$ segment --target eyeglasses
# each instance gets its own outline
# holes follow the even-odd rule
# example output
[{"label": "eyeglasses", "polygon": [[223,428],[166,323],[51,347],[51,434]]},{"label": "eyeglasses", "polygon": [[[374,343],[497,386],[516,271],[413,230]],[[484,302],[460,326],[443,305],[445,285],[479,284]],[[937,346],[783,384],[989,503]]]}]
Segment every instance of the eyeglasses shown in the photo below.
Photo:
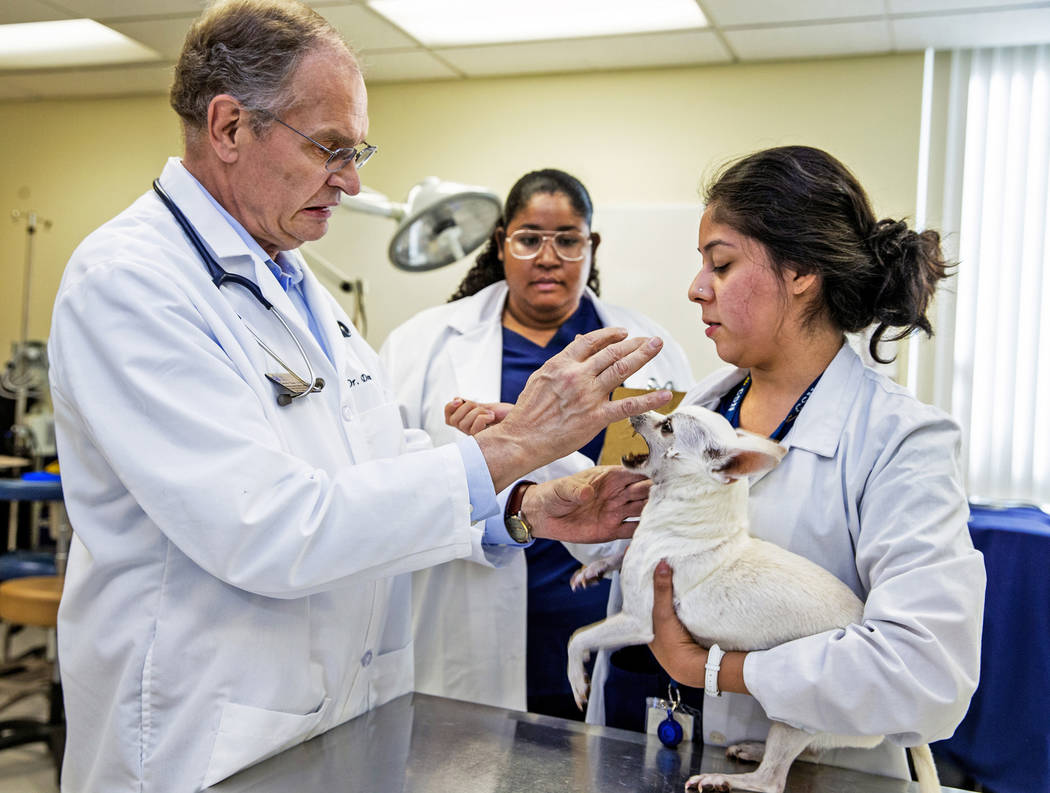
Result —
[{"label": "eyeglasses", "polygon": [[350,162],[354,162],[359,171],[365,164],[377,151],[377,147],[363,142],[359,147],[343,147],[331,150],[309,136],[289,125],[272,113],[265,111],[259,112],[265,112],[280,124],[304,138],[329,155],[325,163],[325,170],[329,172],[338,172]]},{"label": "eyeglasses", "polygon": [[583,259],[587,248],[591,245],[591,237],[578,232],[568,231],[544,231],[528,229],[520,229],[507,236],[510,253],[518,259],[532,259],[539,255],[545,243],[550,239],[556,256],[565,261],[578,261]]}]

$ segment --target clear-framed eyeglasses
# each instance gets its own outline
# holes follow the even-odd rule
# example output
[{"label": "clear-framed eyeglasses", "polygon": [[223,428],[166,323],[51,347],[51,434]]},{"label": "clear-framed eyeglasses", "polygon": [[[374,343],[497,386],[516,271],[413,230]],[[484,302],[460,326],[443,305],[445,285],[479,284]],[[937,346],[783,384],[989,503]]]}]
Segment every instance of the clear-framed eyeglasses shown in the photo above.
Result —
[{"label": "clear-framed eyeglasses", "polygon": [[550,240],[554,253],[563,261],[578,261],[583,259],[592,242],[591,236],[574,231],[545,231],[529,229],[520,229],[507,236],[510,253],[518,259],[527,260],[537,257],[546,243]]},{"label": "clear-framed eyeglasses", "polygon": [[377,151],[377,147],[364,142],[355,147],[343,147],[332,150],[282,120],[274,114],[267,111],[260,111],[266,113],[278,123],[307,140],[328,155],[324,166],[326,171],[335,173],[339,171],[352,161],[355,163],[356,169],[360,170]]}]

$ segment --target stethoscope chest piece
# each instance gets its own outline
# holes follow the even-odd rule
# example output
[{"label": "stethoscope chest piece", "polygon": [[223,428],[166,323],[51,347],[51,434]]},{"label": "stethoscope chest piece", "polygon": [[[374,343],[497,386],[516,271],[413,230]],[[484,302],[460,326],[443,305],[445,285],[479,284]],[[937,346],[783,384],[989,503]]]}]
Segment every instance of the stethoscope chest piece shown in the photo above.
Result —
[{"label": "stethoscope chest piece", "polygon": [[289,372],[265,372],[266,378],[276,385],[279,390],[277,397],[277,404],[283,407],[291,404],[292,400],[310,393],[320,391],[326,386],[323,378],[317,377],[311,385],[293,373]]}]

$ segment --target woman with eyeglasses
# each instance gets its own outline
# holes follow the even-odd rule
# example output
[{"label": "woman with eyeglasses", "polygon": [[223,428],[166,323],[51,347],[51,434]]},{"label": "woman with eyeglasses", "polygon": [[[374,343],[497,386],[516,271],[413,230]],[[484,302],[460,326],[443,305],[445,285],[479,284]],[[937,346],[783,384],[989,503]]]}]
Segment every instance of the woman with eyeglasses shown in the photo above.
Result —
[{"label": "woman with eyeglasses", "polygon": [[[438,444],[455,440],[461,431],[476,432],[502,415],[502,404],[514,403],[530,374],[580,334],[605,326],[626,327],[631,335],[659,335],[664,341],[663,352],[624,384],[640,388],[655,384],[685,390],[693,381],[686,355],[661,326],[635,311],[601,302],[595,256],[601,237],[591,229],[593,206],[584,184],[563,170],[547,169],[527,173],[510,189],[500,222],[448,304],[425,310],[392,332],[381,351],[409,426],[425,429]],[[493,567],[485,559],[459,560],[416,573],[412,582],[417,691],[536,713],[581,719],[566,678],[566,644],[574,629],[606,617],[611,584],[573,593],[568,584],[572,573],[583,563],[602,554],[602,546],[571,546],[538,539],[523,552],[509,546],[502,567]],[[600,456],[604,432],[573,454],[527,476],[527,481],[543,481],[593,466]],[[526,484],[519,483],[500,494],[513,518]]]}]

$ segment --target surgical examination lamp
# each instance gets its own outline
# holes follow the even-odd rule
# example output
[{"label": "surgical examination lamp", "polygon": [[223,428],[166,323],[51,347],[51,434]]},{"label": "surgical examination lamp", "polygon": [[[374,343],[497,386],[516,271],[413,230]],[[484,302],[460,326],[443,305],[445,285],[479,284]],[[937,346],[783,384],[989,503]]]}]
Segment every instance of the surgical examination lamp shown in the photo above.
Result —
[{"label": "surgical examination lamp", "polygon": [[342,205],[350,210],[389,217],[399,224],[388,248],[389,259],[396,267],[408,271],[424,271],[438,268],[460,260],[487,240],[500,218],[501,202],[496,194],[484,188],[443,181],[435,177],[428,177],[411,189],[404,203],[393,202],[381,194],[367,189],[355,196],[343,196]]},{"label": "surgical examination lamp", "polygon": [[[365,187],[355,196],[343,195],[340,206],[349,211],[388,217],[396,221],[397,226],[388,248],[388,258],[395,267],[410,272],[422,272],[442,267],[462,259],[486,241],[499,221],[502,209],[499,197],[487,188],[445,181],[435,177],[428,177],[411,188],[404,202],[396,202],[381,193]],[[339,281],[341,290],[355,294],[354,321],[363,333],[367,332],[357,319],[365,320],[361,282],[351,280],[329,261],[310,250],[303,252]]]}]

